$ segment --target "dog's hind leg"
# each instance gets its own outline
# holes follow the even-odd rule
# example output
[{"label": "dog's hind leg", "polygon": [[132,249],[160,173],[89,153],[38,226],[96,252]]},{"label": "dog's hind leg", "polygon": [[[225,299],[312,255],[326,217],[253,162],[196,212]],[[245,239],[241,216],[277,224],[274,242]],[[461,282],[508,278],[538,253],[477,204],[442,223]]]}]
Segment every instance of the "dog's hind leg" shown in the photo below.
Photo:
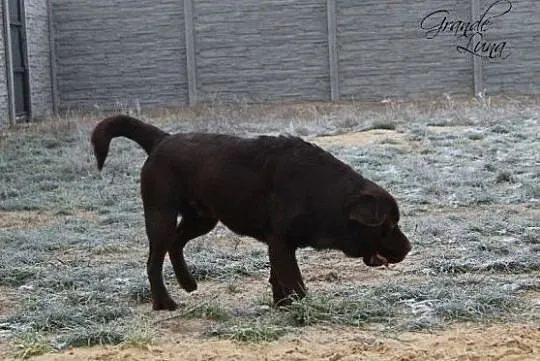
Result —
[{"label": "dog's hind leg", "polygon": [[164,259],[168,249],[175,242],[176,236],[177,214],[177,209],[169,207],[148,207],[145,203],[145,213],[146,229],[149,241],[149,246],[150,250],[147,265],[147,269],[154,310],[174,310],[178,307],[168,293],[163,282],[162,274]]},{"label": "dog's hind leg", "polygon": [[270,243],[269,250],[269,254],[271,270],[269,282],[271,283],[274,303],[277,306],[286,305],[291,303],[293,299],[300,299],[304,297],[306,293],[306,289],[302,277],[295,255],[295,249],[288,247],[280,242]]},{"label": "dog's hind leg", "polygon": [[189,292],[191,292],[197,289],[197,284],[191,273],[189,272],[183,253],[183,249],[188,241],[211,231],[217,225],[217,220],[210,218],[198,218],[191,216],[183,216],[179,226],[178,225],[176,242],[170,245],[168,251],[170,260],[172,264],[177,280],[183,289]]}]

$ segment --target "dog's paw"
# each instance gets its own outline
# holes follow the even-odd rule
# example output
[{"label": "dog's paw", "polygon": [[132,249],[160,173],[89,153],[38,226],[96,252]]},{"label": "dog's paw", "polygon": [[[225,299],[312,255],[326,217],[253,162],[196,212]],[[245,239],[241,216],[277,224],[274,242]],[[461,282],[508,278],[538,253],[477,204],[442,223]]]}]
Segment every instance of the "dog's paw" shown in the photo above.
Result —
[{"label": "dog's paw", "polygon": [[285,297],[287,298],[275,299],[274,300],[273,307],[276,309],[284,308],[291,305],[293,301],[293,299],[289,297]]},{"label": "dog's paw", "polygon": [[170,298],[166,299],[160,300],[154,300],[153,303],[153,310],[157,311],[162,310],[175,311],[178,307],[178,305]]},{"label": "dog's paw", "polygon": [[192,278],[193,279],[189,279],[183,280],[183,282],[181,284],[182,288],[187,292],[190,293],[198,289],[196,288],[198,287],[196,281]]},{"label": "dog's paw", "polygon": [[290,291],[292,292],[284,293],[273,294],[274,303],[274,307],[277,308],[285,307],[290,306],[293,302],[298,301],[299,301],[305,297],[305,291],[300,292],[302,293],[296,293],[298,292]]}]

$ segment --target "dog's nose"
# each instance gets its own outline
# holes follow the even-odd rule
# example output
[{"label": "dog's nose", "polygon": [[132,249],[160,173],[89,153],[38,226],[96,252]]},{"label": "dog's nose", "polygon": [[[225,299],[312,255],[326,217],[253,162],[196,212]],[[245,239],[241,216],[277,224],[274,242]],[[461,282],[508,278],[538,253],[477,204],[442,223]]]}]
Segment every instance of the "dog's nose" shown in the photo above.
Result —
[{"label": "dog's nose", "polygon": [[410,242],[407,238],[405,238],[406,240],[406,244],[405,255],[409,253],[412,249],[412,246]]},{"label": "dog's nose", "polygon": [[389,263],[398,263],[404,260],[407,255],[411,250],[412,246],[408,239],[403,233],[399,232],[394,239],[394,243],[393,247],[386,250],[386,252],[381,252],[387,259]]}]

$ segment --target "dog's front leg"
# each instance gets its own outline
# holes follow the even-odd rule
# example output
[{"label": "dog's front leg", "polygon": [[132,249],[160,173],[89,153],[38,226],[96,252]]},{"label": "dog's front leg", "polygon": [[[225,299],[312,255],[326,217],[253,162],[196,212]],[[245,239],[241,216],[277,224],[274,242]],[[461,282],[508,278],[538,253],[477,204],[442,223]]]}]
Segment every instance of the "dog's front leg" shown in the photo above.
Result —
[{"label": "dog's front leg", "polygon": [[274,242],[269,245],[269,256],[271,268],[271,272],[269,282],[271,283],[274,303],[277,306],[288,305],[295,299],[300,299],[304,297],[306,293],[306,289],[302,277],[295,255],[295,249],[287,247],[280,241]]}]

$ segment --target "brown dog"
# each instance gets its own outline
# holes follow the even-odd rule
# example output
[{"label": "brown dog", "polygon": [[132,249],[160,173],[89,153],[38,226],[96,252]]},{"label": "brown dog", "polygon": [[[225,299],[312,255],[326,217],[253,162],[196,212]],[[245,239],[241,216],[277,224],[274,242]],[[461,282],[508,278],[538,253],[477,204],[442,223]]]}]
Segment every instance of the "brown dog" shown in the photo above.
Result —
[{"label": "brown dog", "polygon": [[305,288],[295,255],[296,248],[309,246],[315,249],[337,249],[352,257],[361,257],[367,266],[379,266],[402,261],[412,247],[398,226],[399,214],[397,203],[389,193],[374,183],[364,178],[348,166],[320,148],[295,137],[260,136],[251,140],[228,135],[193,133],[170,135],[155,127],[128,116],[118,115],[104,120],[97,125],[91,136],[98,167],[101,171],[108,152],[111,138],[123,136],[136,141],[149,155],[141,171],[141,189],[146,226],[150,249],[147,267],[154,310],[174,310],[177,306],[167,292],[162,279],[162,269],[165,256],[168,252],[178,282],[188,292],[195,290],[197,285],[185,262],[183,249],[188,241],[211,231],[219,220],[235,233],[250,236],[269,245],[270,279],[275,304],[290,302],[291,297],[302,298],[305,294]]}]

